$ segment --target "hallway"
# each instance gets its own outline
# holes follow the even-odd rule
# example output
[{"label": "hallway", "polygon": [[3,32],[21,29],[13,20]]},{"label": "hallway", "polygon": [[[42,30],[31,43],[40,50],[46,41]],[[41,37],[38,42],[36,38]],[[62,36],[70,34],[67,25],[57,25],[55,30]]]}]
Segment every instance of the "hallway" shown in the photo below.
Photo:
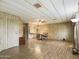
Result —
[{"label": "hallway", "polygon": [[73,55],[72,52],[72,43],[71,42],[61,41],[45,41],[37,40],[31,39],[33,40],[29,40],[28,48],[24,46],[16,47],[5,50],[0,53],[0,59],[79,59],[79,55]]}]

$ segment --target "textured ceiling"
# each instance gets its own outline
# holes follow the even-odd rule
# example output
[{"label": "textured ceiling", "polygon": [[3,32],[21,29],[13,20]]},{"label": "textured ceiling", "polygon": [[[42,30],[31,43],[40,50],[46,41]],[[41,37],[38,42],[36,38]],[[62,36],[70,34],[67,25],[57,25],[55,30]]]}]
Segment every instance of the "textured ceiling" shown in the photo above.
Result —
[{"label": "textured ceiling", "polygon": [[[53,23],[64,22],[70,21],[70,20],[77,11],[77,6],[78,0],[0,0],[0,11],[6,12],[14,15],[20,16],[22,18],[24,22],[30,22],[28,21],[33,22],[39,21],[39,19],[42,20],[42,19],[49,23]],[[41,7],[39,8],[37,8],[33,5],[37,3],[41,5]]]}]

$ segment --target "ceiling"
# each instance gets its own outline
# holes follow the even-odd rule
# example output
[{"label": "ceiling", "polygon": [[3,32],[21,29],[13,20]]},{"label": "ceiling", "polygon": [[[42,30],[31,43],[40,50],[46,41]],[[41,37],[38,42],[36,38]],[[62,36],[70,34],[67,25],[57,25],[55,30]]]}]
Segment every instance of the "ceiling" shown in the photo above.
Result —
[{"label": "ceiling", "polygon": [[[0,11],[6,12],[10,14],[16,15],[20,17],[21,17],[24,22],[36,22],[40,20],[44,20],[49,23],[53,23],[66,22],[70,21],[70,20],[74,15],[77,11],[77,6],[78,0],[0,0]],[[41,5],[41,7],[39,8],[37,8],[33,5],[37,3]]]}]

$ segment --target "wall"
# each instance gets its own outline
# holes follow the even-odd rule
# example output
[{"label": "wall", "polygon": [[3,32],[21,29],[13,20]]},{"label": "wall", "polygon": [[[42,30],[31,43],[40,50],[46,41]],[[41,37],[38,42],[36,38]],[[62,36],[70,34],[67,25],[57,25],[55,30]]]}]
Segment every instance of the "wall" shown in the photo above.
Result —
[{"label": "wall", "polygon": [[28,26],[29,27],[28,30],[28,38],[31,39],[35,39],[36,37],[36,26],[37,28],[36,24],[29,23]]},{"label": "wall", "polygon": [[78,44],[78,51],[79,49],[79,22],[78,20],[77,27],[77,36],[78,42],[77,40]]},{"label": "wall", "polygon": [[24,23],[21,21],[19,21],[19,37],[23,37],[23,32],[24,28],[23,30],[24,26]]},{"label": "wall", "polygon": [[[19,36],[23,35],[22,34],[20,31],[20,26],[21,22],[19,17],[12,15],[2,12],[0,12],[0,51],[5,49],[10,48],[16,46],[20,45],[19,44]],[[20,33],[21,33],[21,34],[20,35]]]},{"label": "wall", "polygon": [[48,33],[48,38],[52,40],[62,40],[64,38],[68,41],[72,41],[73,37],[73,27],[71,22],[67,22],[65,23],[60,23],[52,24],[40,25],[39,29],[39,33],[42,33],[40,34],[44,33]]}]

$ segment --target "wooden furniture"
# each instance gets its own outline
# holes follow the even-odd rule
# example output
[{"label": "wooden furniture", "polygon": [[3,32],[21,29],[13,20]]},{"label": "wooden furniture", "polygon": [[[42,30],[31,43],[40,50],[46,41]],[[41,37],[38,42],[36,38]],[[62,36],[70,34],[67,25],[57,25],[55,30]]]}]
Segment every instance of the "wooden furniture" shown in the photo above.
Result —
[{"label": "wooden furniture", "polygon": [[19,45],[25,45],[25,37],[19,37]]},{"label": "wooden furniture", "polygon": [[40,40],[47,40],[48,39],[48,35],[42,34],[37,34],[37,39]]}]

